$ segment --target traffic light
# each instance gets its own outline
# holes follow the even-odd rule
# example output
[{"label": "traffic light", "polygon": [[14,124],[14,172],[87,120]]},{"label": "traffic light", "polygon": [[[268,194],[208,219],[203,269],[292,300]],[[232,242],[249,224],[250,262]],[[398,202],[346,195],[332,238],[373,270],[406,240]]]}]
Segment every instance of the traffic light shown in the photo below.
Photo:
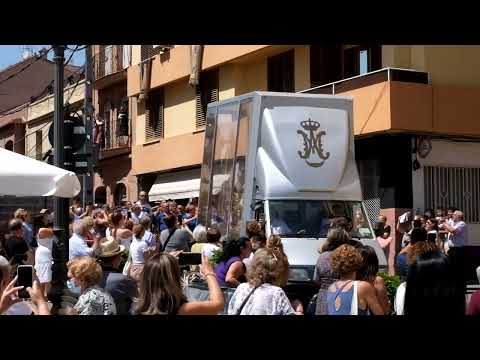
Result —
[{"label": "traffic light", "polygon": [[[92,154],[81,152],[83,146],[87,140],[87,136],[85,131],[85,127],[82,118],[76,113],[71,113],[64,121],[64,155],[65,157],[64,168],[77,174],[89,174],[89,165],[92,159]],[[50,126],[48,138],[52,147],[54,143],[54,123]],[[54,148],[52,152],[48,157],[47,162],[53,165],[53,154]]]}]

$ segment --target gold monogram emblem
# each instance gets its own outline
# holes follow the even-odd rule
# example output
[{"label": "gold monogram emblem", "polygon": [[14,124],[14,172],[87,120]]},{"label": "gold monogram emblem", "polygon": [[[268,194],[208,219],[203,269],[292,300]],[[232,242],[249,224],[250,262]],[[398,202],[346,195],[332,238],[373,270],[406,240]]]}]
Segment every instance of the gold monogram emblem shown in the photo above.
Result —
[{"label": "gold monogram emblem", "polygon": [[[305,131],[301,130],[297,130],[297,134],[302,135],[304,148],[303,155],[301,151],[298,151],[298,154],[309,166],[317,168],[322,166],[329,157],[331,152],[327,152],[324,154],[323,148],[321,140],[322,136],[326,135],[326,131],[321,131],[317,132],[320,126],[318,122],[308,119],[308,121],[304,121],[300,123],[300,124]],[[319,158],[323,160],[319,162],[312,162],[308,161],[308,160],[312,154],[317,154]]]}]

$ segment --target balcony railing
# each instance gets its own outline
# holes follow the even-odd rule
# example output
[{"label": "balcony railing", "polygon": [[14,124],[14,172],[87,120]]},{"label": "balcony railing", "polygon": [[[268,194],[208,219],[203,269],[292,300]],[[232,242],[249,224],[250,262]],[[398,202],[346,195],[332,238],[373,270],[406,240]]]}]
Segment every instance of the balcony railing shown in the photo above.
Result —
[{"label": "balcony railing", "polygon": [[120,45],[108,45],[104,46],[100,46],[100,51],[94,55],[93,60],[94,80],[113,74],[117,73],[122,71],[128,67],[130,63],[130,54],[128,46]]},{"label": "balcony railing", "polygon": [[344,79],[312,88],[301,91],[299,93],[324,94],[337,94],[346,92],[355,89],[383,82],[388,81],[394,81],[414,83],[425,84],[430,84],[429,74],[425,72],[422,72],[410,69],[388,68],[384,68],[379,70],[374,71],[361,75]]},{"label": "balcony railing", "polygon": [[100,150],[109,150],[121,148],[126,148],[130,147],[131,141],[131,137],[129,136],[117,136],[114,134],[110,133],[106,130],[105,137],[105,146]]}]

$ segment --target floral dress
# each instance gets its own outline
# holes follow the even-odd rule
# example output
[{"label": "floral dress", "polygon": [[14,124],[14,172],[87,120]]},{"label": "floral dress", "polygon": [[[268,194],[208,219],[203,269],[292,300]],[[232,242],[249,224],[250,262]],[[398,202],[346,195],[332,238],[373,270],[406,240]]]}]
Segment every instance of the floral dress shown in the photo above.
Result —
[{"label": "floral dress", "polygon": [[80,296],[75,306],[74,307],[79,315],[116,315],[116,308],[115,303],[112,297],[106,292],[100,288],[96,286],[86,289]]},{"label": "floral dress", "polygon": [[[279,287],[266,283],[265,283],[258,287],[250,297],[243,308],[240,315],[293,315],[295,312],[291,304],[284,291]],[[238,286],[229,303],[228,308],[228,315],[236,315],[246,297],[247,297],[254,288],[250,283],[243,283]]]}]

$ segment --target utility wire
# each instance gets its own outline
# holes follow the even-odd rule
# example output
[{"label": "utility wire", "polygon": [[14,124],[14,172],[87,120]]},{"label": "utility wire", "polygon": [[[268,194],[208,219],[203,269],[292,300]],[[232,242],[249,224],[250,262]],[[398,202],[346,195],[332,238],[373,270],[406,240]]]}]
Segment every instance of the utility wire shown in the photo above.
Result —
[{"label": "utility wire", "polygon": [[[69,103],[80,81],[82,80],[82,76],[85,70],[83,69],[80,73],[76,83],[70,94],[70,95],[64,104],[64,105],[66,111],[68,107],[70,104]],[[35,133],[36,132],[32,132],[28,134],[27,134],[21,139],[20,139],[14,143],[14,145],[19,143],[23,141],[29,136]],[[37,131],[38,131],[44,128],[52,123],[53,122],[48,122],[43,125],[43,126],[36,130]],[[24,107],[27,107],[31,104],[28,104]],[[19,111],[21,110],[17,110],[15,111]]]},{"label": "utility wire", "polygon": [[35,55],[37,56],[35,60],[25,66],[15,73],[0,81],[0,85],[14,77],[18,75],[30,67],[35,63],[41,59],[49,53],[53,48],[49,48],[43,55]]},{"label": "utility wire", "polygon": [[79,45],[76,45],[75,49],[73,50],[71,50],[71,52],[70,56],[66,62],[65,62],[64,66],[68,65],[72,59],[74,54],[78,51]]}]

